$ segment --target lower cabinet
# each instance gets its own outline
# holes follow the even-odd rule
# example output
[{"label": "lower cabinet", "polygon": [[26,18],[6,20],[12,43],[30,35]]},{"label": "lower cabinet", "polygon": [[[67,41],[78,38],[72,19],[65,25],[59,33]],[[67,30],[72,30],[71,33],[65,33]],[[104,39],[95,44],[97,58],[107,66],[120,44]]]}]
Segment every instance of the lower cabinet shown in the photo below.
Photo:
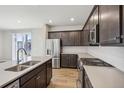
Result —
[{"label": "lower cabinet", "polygon": [[61,54],[61,67],[64,68],[77,68],[77,62],[78,58],[77,54]]},{"label": "lower cabinet", "polygon": [[52,77],[52,60],[49,60],[47,63],[47,84],[48,86]]},{"label": "lower cabinet", "polygon": [[83,78],[84,76],[83,80],[84,78],[83,83],[83,87],[86,88],[93,88],[92,84],[91,83],[85,70],[84,71],[84,72],[83,76],[84,74]]},{"label": "lower cabinet", "polygon": [[23,76],[20,78],[20,87],[23,88],[46,88],[48,84],[49,84],[52,77],[52,59],[50,60],[38,67],[31,71],[27,73]]},{"label": "lower cabinet", "polygon": [[46,77],[47,79],[46,70],[47,72],[46,67],[46,63],[42,68],[41,72],[38,73],[36,79],[36,87],[39,88],[43,88],[47,87],[46,82],[47,82]]},{"label": "lower cabinet", "polygon": [[31,79],[27,81],[24,85],[21,86],[21,88],[36,88],[36,77],[32,77]]}]

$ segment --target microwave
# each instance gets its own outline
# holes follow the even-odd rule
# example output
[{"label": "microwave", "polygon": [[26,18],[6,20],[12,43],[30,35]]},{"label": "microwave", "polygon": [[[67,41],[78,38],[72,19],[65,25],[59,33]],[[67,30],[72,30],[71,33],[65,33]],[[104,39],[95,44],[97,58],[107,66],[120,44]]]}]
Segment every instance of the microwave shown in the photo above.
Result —
[{"label": "microwave", "polygon": [[99,28],[98,24],[94,26],[90,31],[90,35],[89,39],[90,41],[90,45],[99,45]]}]

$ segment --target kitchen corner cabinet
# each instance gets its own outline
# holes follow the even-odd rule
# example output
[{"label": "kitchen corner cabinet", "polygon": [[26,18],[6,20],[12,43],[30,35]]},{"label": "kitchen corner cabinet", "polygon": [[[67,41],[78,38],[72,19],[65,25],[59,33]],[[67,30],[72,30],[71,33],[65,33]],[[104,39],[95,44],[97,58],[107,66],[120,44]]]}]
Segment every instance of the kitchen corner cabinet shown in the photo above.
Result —
[{"label": "kitchen corner cabinet", "polygon": [[61,67],[64,68],[77,68],[77,61],[78,57],[77,54],[61,54]]},{"label": "kitchen corner cabinet", "polygon": [[100,44],[103,45],[110,45],[119,44],[120,42],[120,6],[118,5],[100,5],[99,8],[99,19],[100,17],[99,21],[99,25],[100,39]]},{"label": "kitchen corner cabinet", "polygon": [[90,27],[89,20],[88,22],[85,26],[81,34],[81,45],[84,46],[89,46],[89,37],[90,31]]},{"label": "kitchen corner cabinet", "polygon": [[49,84],[52,77],[52,64],[51,66],[52,62],[52,59],[48,61],[38,67],[31,71],[27,73],[21,77],[20,77],[19,81],[20,79],[20,87],[23,88],[46,88],[48,84]]}]

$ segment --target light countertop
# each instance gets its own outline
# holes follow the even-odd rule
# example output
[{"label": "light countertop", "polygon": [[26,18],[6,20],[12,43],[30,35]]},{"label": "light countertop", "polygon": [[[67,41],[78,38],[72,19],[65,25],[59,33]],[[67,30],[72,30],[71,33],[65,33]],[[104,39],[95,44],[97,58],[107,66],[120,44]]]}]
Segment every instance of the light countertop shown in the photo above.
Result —
[{"label": "light countertop", "polygon": [[81,58],[96,58],[88,53],[79,53],[78,56],[79,60]]},{"label": "light countertop", "polygon": [[60,53],[63,54],[77,54],[79,59],[82,58],[96,58],[88,53]]},{"label": "light countertop", "polygon": [[124,88],[124,72],[121,71],[116,68],[110,67],[104,67],[94,66],[90,66],[84,65],[84,68],[89,78],[90,82],[91,82],[93,87],[96,88]]},{"label": "light countertop", "polygon": [[9,61],[2,63],[0,63],[0,87],[2,87],[17,79],[26,73],[32,70],[40,65],[44,63],[53,57],[50,56],[43,56],[45,57],[35,58],[36,57],[32,58],[32,60],[37,61],[42,61],[40,62],[39,63],[32,66],[24,70],[19,72],[5,71],[5,69],[16,65],[14,62]]}]

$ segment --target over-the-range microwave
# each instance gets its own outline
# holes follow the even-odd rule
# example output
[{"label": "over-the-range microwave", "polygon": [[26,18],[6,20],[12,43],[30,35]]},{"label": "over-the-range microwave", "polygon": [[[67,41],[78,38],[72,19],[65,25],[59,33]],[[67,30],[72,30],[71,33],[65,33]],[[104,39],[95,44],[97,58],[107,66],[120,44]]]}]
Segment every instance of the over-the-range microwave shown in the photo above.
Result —
[{"label": "over-the-range microwave", "polygon": [[90,45],[99,45],[99,25],[98,24],[94,26],[90,31],[89,37],[90,43]]}]

